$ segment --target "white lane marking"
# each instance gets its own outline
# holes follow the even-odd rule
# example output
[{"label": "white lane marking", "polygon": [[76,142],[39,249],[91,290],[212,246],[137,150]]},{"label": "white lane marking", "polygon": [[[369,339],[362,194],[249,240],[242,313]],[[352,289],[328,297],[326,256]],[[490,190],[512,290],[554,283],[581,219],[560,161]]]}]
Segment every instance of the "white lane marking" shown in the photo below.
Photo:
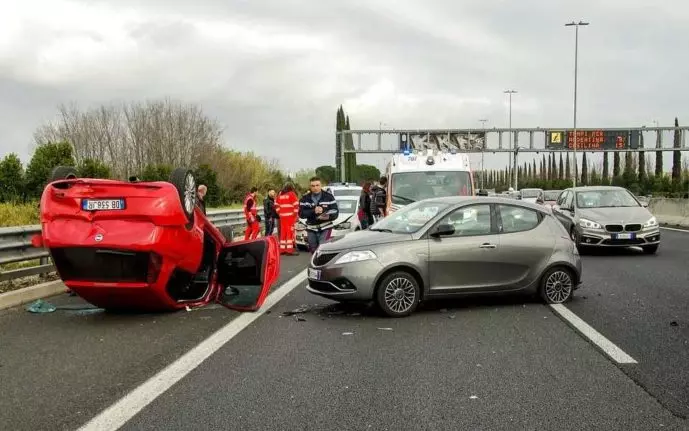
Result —
[{"label": "white lane marking", "polygon": [[668,230],[673,231],[688,233],[689,233],[689,229],[670,228],[668,228],[670,227],[660,227],[660,229]]},{"label": "white lane marking", "polygon": [[611,358],[618,363],[623,364],[635,364],[638,362],[581,319],[562,304],[549,304],[560,316],[567,321],[579,332],[597,346]]},{"label": "white lane marking", "polygon": [[302,283],[306,280],[306,270],[303,270],[268,296],[263,306],[255,312],[245,312],[217,331],[181,357],[148,380],[103,411],[80,428],[79,431],[96,431],[117,430],[144,408],[180,380],[187,375],[234,337],[256,320]]}]

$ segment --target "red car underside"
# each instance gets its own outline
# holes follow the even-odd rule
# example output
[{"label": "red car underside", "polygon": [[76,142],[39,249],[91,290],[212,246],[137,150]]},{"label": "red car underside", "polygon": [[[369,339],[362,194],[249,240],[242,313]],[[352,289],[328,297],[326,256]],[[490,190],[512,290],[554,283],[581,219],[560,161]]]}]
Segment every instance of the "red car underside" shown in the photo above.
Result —
[{"label": "red car underside", "polygon": [[[228,244],[222,234],[197,208],[194,213],[193,223],[189,223],[183,211],[176,189],[170,183],[129,183],[117,181],[88,179],[60,181],[47,185],[41,200],[42,246],[49,249],[59,274],[66,285],[84,299],[97,306],[109,309],[154,310],[168,310],[200,305],[216,300],[224,287],[217,282],[219,264],[218,259],[228,249],[250,255],[257,275],[250,283],[258,283],[260,292],[255,295],[261,302],[265,296],[261,285],[274,283],[279,271],[279,258],[275,264],[271,251],[277,255],[277,244],[274,239],[259,239],[254,246],[247,243]],[[125,208],[115,210],[89,211],[82,209],[84,199],[122,198]],[[210,269],[208,277],[198,283],[194,277],[201,267]],[[231,283],[232,274],[239,274],[227,269],[225,284]],[[259,304],[233,307],[239,309],[256,309]]]}]

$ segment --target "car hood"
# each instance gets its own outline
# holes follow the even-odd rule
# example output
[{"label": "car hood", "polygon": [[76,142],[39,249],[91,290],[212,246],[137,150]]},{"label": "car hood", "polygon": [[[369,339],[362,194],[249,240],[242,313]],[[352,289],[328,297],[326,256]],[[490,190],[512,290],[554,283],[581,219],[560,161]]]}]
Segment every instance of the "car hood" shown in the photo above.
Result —
[{"label": "car hood", "polygon": [[602,224],[621,224],[638,223],[642,224],[647,222],[653,215],[644,207],[612,207],[610,208],[581,208],[578,214],[579,218],[584,218]]},{"label": "car hood", "polygon": [[348,235],[342,237],[334,238],[330,241],[320,246],[319,249],[323,251],[338,251],[363,247],[409,240],[412,238],[410,234],[400,234],[363,230],[349,233]]},{"label": "car hood", "polygon": [[351,213],[340,213],[337,218],[333,221],[333,224],[337,225],[341,223],[348,222],[354,222],[354,218],[355,214]]},{"label": "car hood", "polygon": [[[348,213],[342,213],[338,215],[338,216],[333,222],[334,226],[345,222],[349,222],[352,223],[356,221],[356,214]],[[306,219],[301,218],[297,220],[299,221],[299,222],[305,225],[306,223]]]}]

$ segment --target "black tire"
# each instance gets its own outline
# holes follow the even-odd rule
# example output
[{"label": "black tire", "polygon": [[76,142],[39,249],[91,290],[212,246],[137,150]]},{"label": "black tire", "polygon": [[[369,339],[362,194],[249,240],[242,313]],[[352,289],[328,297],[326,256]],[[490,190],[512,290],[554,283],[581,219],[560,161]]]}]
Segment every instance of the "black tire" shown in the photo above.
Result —
[{"label": "black tire", "polygon": [[659,244],[656,244],[652,245],[642,246],[642,249],[645,254],[656,254],[657,250],[658,252]]},{"label": "black tire", "polygon": [[559,304],[567,302],[572,298],[575,288],[574,277],[572,271],[566,267],[558,266],[549,269],[541,278],[539,288],[539,294],[546,304]]},{"label": "black tire", "polygon": [[65,166],[58,166],[53,169],[49,177],[48,182],[51,183],[55,181],[69,179],[77,179],[77,173],[75,167]]},{"label": "black tire", "polygon": [[[376,304],[387,316],[396,318],[408,316],[416,310],[420,301],[421,291],[419,284],[415,278],[409,273],[402,270],[398,270],[386,275],[378,284],[376,291],[375,298]],[[386,302],[386,295],[388,300]]]},{"label": "black tire", "polygon": [[173,184],[177,191],[180,203],[190,226],[194,221],[194,212],[197,201],[197,192],[195,179],[191,170],[184,168],[177,168],[171,173],[169,182]]}]

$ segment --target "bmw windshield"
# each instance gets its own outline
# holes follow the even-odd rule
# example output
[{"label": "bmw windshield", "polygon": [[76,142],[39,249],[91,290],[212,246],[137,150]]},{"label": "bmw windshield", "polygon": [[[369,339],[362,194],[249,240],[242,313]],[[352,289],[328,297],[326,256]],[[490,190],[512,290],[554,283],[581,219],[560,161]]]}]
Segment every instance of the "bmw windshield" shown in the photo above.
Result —
[{"label": "bmw windshield", "polygon": [[577,203],[577,207],[585,209],[586,208],[601,208],[624,207],[639,207],[640,205],[634,197],[629,191],[622,189],[612,189],[610,190],[595,190],[579,192],[576,193]]},{"label": "bmw windshield", "polygon": [[425,199],[441,197],[464,195],[472,195],[471,177],[469,172],[465,171],[439,171],[435,172],[427,171],[422,172],[408,172],[396,173],[391,175],[391,203],[399,205],[407,205],[411,203]]}]

